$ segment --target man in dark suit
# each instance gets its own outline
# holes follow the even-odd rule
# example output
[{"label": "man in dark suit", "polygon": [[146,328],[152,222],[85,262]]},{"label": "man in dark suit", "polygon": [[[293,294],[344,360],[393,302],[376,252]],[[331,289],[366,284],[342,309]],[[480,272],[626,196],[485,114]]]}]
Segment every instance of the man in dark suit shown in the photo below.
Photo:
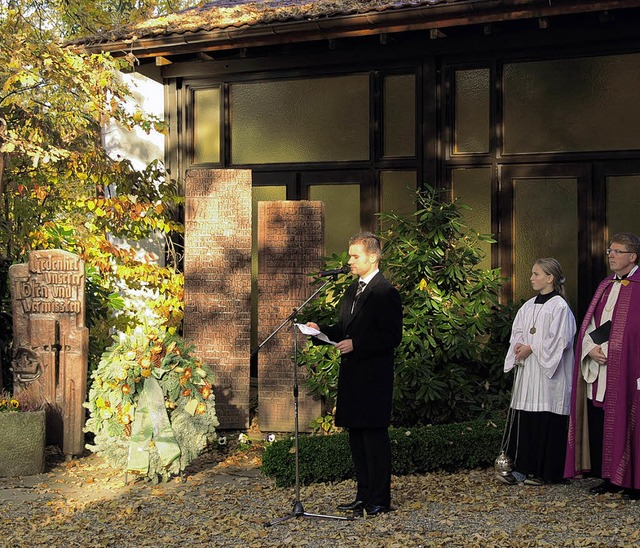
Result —
[{"label": "man in dark suit", "polygon": [[402,303],[398,291],[387,281],[379,270],[381,246],[377,236],[365,231],[349,240],[349,267],[358,280],[347,288],[341,306],[338,323],[330,326],[318,325],[312,322],[306,324],[325,333],[336,345],[341,354],[335,421],[336,426],[348,429],[351,452],[356,473],[357,491],[355,501],[338,505],[339,510],[365,511],[369,516],[391,511],[391,449],[388,431],[390,425],[394,371],[394,353],[402,338]]}]

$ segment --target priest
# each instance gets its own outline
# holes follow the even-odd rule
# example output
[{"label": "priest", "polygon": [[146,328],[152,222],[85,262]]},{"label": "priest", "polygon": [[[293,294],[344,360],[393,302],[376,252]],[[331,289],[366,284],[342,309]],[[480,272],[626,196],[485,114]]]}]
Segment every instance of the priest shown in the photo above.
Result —
[{"label": "priest", "polygon": [[594,494],[623,491],[623,497],[634,500],[640,498],[640,436],[638,420],[640,405],[640,276],[637,262],[640,249],[640,239],[632,233],[619,233],[612,237],[607,253],[611,274],[600,283],[593,297],[579,332],[576,344],[569,433],[565,470],[565,477],[587,474],[600,477],[603,481],[589,490]]}]

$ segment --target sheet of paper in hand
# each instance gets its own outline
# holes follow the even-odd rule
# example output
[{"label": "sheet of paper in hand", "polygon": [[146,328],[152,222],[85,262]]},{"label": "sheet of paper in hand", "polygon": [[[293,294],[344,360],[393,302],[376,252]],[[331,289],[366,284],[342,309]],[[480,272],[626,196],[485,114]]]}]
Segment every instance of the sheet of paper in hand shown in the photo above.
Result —
[{"label": "sheet of paper in hand", "polygon": [[320,340],[327,343],[335,346],[337,343],[330,340],[325,334],[318,330],[308,326],[304,324],[296,323],[296,328],[297,326],[301,333],[315,337]]}]

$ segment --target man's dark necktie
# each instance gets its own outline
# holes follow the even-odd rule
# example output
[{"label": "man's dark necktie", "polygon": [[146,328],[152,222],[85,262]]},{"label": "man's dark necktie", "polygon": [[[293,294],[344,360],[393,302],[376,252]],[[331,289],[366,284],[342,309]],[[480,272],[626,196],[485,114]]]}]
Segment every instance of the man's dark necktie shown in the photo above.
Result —
[{"label": "man's dark necktie", "polygon": [[358,283],[358,287],[355,294],[353,303],[351,313],[353,313],[356,304],[366,285],[367,284],[363,281],[361,279]]}]

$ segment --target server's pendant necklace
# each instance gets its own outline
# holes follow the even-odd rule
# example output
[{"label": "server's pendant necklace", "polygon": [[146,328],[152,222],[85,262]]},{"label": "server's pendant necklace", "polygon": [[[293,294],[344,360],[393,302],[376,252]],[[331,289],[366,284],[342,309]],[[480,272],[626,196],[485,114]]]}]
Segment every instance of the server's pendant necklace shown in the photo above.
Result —
[{"label": "server's pendant necklace", "polygon": [[535,326],[537,322],[537,320],[540,314],[546,303],[546,300],[542,305],[538,311],[538,313],[534,315],[533,324],[529,331],[531,335],[532,334],[535,334],[537,330]]}]

